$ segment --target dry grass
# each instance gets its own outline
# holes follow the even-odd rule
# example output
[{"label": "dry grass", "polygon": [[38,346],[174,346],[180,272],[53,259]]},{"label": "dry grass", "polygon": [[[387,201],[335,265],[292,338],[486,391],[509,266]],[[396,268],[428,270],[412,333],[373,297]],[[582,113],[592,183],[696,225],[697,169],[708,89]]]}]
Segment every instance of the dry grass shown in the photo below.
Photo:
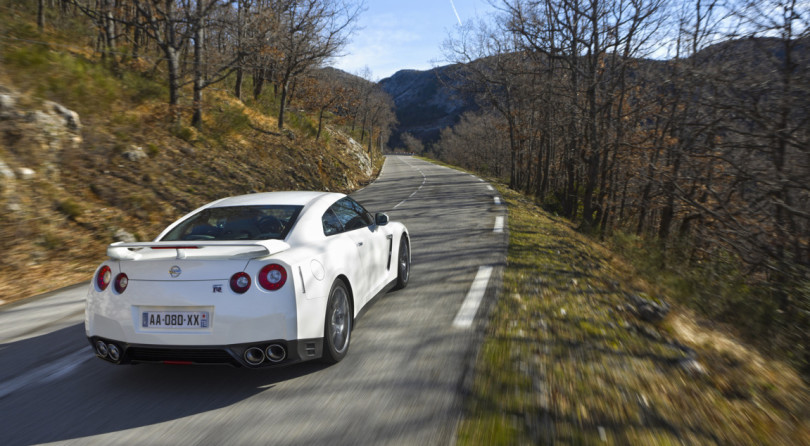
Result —
[{"label": "dry grass", "polygon": [[733,338],[728,332],[700,321],[683,309],[675,308],[657,325],[640,320],[629,305],[628,294],[654,293],[657,288],[628,273],[628,266],[561,220],[554,219],[514,192],[499,188],[509,206],[510,243],[504,293],[493,314],[487,340],[479,355],[474,386],[459,432],[459,444],[712,444],[755,445],[810,444],[810,390],[790,367],[766,359]]}]

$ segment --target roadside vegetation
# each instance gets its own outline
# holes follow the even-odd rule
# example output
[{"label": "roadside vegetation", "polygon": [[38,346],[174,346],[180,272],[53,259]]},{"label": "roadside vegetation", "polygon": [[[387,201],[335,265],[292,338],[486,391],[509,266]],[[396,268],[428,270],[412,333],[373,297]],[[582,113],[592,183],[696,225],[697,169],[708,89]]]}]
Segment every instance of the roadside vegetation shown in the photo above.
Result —
[{"label": "roadside vegetation", "polygon": [[[145,23],[125,23],[143,17],[132,2],[108,2],[0,0],[0,193],[0,252],[0,304],[87,280],[105,253],[106,244],[119,240],[152,240],[168,223],[203,204],[225,196],[276,190],[306,189],[350,192],[371,180],[382,165],[380,137],[394,123],[390,100],[367,79],[322,67],[341,45],[332,45],[289,73],[286,97],[282,97],[281,77],[269,74],[280,67],[271,56],[282,57],[279,38],[254,39],[266,70],[239,72],[240,64],[231,64],[215,78],[215,71],[206,71],[204,94],[195,91],[193,43],[194,15],[176,16],[181,47],[178,85],[169,84],[169,59]],[[220,67],[228,51],[235,51],[224,29],[207,29],[209,38],[216,36],[218,44],[206,48],[206,68]],[[263,14],[283,22],[291,19],[290,2],[273,2],[261,5]],[[228,9],[209,10],[225,23]],[[298,33],[300,45],[315,36]],[[139,2],[162,8],[167,2]],[[260,7],[252,2],[241,2],[243,8]],[[42,12],[41,23],[37,23],[38,6]],[[314,2],[320,7],[336,2]],[[309,20],[328,20],[322,15]]]},{"label": "roadside vegetation", "polygon": [[513,190],[524,192],[548,211],[572,222],[580,232],[608,242],[652,282],[668,287],[668,297],[710,320],[730,326],[739,337],[774,358],[785,360],[810,380],[810,181],[810,139],[807,100],[810,90],[810,6],[801,2],[732,0],[724,2],[696,0],[682,2],[598,0],[583,3],[569,0],[498,0],[499,12],[489,21],[460,29],[446,41],[447,58],[460,64],[453,85],[461,97],[475,97],[478,110],[464,114],[454,127],[443,129],[439,141],[423,149],[428,155],[504,181]]},{"label": "roadside vegetation", "polygon": [[[637,257],[638,245],[633,239],[617,242],[622,249],[614,254],[612,242],[600,243],[576,230],[570,221],[543,210],[531,199],[502,185],[498,188],[508,206],[509,248],[502,293],[492,315],[485,342],[480,351],[475,370],[475,378],[459,430],[459,445],[569,444],[702,444],[769,445],[810,444],[810,388],[788,363],[764,355],[740,341],[734,328],[712,322],[669,298],[689,279],[669,280],[658,271],[641,268],[650,258]],[[694,282],[692,289],[715,282]],[[736,286],[732,282],[713,293]]]}]

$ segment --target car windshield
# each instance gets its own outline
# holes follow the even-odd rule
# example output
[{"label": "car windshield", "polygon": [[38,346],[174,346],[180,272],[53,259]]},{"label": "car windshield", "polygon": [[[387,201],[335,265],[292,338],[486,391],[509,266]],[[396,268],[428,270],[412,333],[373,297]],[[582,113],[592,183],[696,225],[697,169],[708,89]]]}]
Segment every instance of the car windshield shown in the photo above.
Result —
[{"label": "car windshield", "polygon": [[161,241],[208,240],[249,240],[284,239],[294,224],[303,206],[279,205],[265,205],[263,206],[241,206],[208,208],[194,215],[183,221],[162,238]]}]

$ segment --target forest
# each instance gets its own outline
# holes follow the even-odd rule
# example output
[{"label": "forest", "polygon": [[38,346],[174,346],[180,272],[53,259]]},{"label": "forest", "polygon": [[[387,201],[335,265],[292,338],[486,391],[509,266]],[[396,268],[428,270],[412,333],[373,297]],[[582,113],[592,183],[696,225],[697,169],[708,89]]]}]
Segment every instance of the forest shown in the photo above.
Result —
[{"label": "forest", "polygon": [[464,27],[445,41],[445,51],[464,87],[458,93],[475,96],[480,110],[466,113],[454,127],[443,130],[440,141],[428,149],[431,156],[505,180],[511,188],[531,195],[549,211],[575,221],[581,231],[613,242],[619,251],[631,253],[678,289],[679,299],[719,321],[731,324],[746,338],[810,374],[810,107],[809,36],[810,7],[804,2],[772,0],[761,1],[565,0],[497,0],[497,18]]},{"label": "forest", "polygon": [[227,89],[239,100],[259,101],[266,89],[271,87],[278,132],[284,129],[287,110],[293,105],[315,113],[318,119],[316,140],[320,138],[326,116],[336,116],[341,124],[350,123],[352,132],[359,127],[362,142],[368,141],[370,154],[372,142],[383,141],[395,122],[392,100],[371,81],[369,72],[352,74],[324,68],[331,59],[340,55],[363,7],[363,2],[347,0],[70,0],[37,0],[36,13],[38,27],[41,33],[48,25],[65,28],[77,20],[89,20],[96,33],[87,40],[102,62],[115,71],[137,71],[151,77],[161,77],[168,91],[167,100],[172,124],[179,124],[185,120],[198,129],[202,126],[205,109],[204,93],[211,88]]}]

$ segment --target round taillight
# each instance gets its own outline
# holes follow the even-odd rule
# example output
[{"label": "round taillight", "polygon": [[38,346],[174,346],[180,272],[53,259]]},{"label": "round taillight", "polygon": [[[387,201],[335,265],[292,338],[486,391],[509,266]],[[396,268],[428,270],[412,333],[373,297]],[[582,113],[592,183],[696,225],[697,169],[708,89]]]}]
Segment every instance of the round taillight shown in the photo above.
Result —
[{"label": "round taillight", "polygon": [[230,286],[233,291],[240,294],[244,293],[250,288],[251,282],[250,276],[244,272],[240,272],[233,275],[230,280]]},{"label": "round taillight", "polygon": [[123,293],[126,289],[128,285],[128,277],[125,273],[121,273],[116,276],[114,284],[115,291],[119,293]]},{"label": "round taillight", "polygon": [[279,289],[286,283],[287,277],[287,273],[285,268],[277,264],[270,264],[265,266],[260,270],[259,277],[259,283],[265,290],[274,291]]},{"label": "round taillight", "polygon": [[106,290],[110,283],[112,278],[112,273],[110,267],[105,265],[99,269],[96,279],[96,283],[99,289],[102,291]]}]

